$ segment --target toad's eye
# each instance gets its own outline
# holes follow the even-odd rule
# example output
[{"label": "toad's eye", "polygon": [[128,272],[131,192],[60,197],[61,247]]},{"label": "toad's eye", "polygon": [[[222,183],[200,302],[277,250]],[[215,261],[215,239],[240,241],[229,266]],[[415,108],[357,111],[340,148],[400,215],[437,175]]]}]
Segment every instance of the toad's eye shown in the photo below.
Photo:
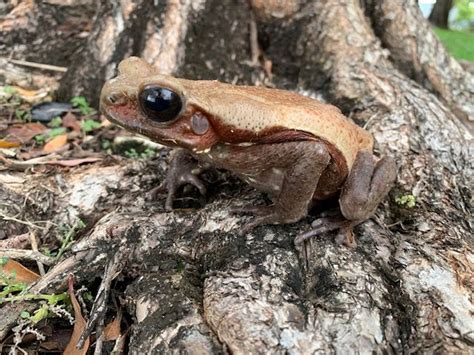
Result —
[{"label": "toad's eye", "polygon": [[158,87],[146,87],[139,93],[139,104],[144,115],[155,122],[164,123],[174,120],[179,114],[182,108],[182,101],[180,96],[168,88]]}]

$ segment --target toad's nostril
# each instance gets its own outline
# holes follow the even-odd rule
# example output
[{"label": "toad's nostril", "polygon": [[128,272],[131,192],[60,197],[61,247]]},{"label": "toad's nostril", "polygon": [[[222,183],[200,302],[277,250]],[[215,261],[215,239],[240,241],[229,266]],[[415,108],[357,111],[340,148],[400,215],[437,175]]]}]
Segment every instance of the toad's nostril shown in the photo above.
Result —
[{"label": "toad's nostril", "polygon": [[126,98],[122,93],[114,92],[106,96],[106,100],[111,104],[114,105],[122,105],[126,103]]}]

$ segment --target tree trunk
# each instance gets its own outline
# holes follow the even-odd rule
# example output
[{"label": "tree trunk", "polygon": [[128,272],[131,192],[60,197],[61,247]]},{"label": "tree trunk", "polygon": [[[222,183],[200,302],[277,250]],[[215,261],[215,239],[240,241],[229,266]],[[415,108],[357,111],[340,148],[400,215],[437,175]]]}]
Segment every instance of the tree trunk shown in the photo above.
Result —
[{"label": "tree trunk", "polygon": [[[151,164],[94,168],[68,176],[71,186],[60,189],[53,210],[61,212],[55,218],[65,218],[72,208],[86,217],[97,210],[110,211],[79,244],[32,289],[37,292],[64,288],[64,274],[73,273],[81,284],[112,270],[125,289],[122,304],[135,321],[130,331],[129,350],[133,353],[184,351],[206,353],[396,353],[469,353],[474,351],[473,256],[470,180],[473,172],[471,125],[473,96],[472,78],[443,50],[417,9],[415,0],[398,1],[348,0],[305,1],[253,1],[185,0],[180,1],[101,3],[88,43],[74,59],[62,81],[61,94],[65,97],[81,93],[96,99],[102,82],[114,75],[113,69],[124,56],[140,55],[165,72],[192,79],[214,79],[241,84],[258,84],[298,91],[331,102],[375,136],[377,154],[395,156],[399,166],[398,182],[373,219],[355,229],[359,245],[355,250],[336,246],[330,235],[311,240],[301,249],[294,248],[293,237],[309,228],[308,220],[291,225],[261,227],[241,238],[237,234],[245,219],[228,214],[228,205],[235,200],[258,200],[262,196],[224,175],[203,209],[163,213],[155,207],[164,201],[144,201],[144,187],[150,180]],[[110,199],[99,199],[87,208],[62,190],[79,190],[84,176],[103,191],[116,191],[122,214]],[[8,305],[0,310],[0,338],[16,321],[18,305]],[[416,196],[416,206],[411,209],[394,203],[396,198],[408,194]],[[43,189],[43,182],[28,179],[31,191]],[[3,186],[12,199],[18,199],[9,185]],[[161,180],[164,164],[159,164],[158,173]],[[136,210],[155,211],[146,216]]]},{"label": "tree trunk", "polygon": [[409,0],[403,2],[397,1],[383,0],[381,1],[372,1],[370,8],[375,30],[383,45],[390,50],[390,56],[395,66],[409,77],[415,80],[428,90],[436,94],[438,98],[442,101],[467,125],[472,129],[474,114],[474,78],[472,73],[465,71],[460,64],[449,55],[435,34],[431,31],[431,27],[423,18],[421,11],[415,1]]},{"label": "tree trunk", "polygon": [[434,26],[447,29],[448,27],[448,23],[449,13],[451,9],[453,4],[453,0],[437,0],[433,7],[431,12],[429,16],[429,20]]}]

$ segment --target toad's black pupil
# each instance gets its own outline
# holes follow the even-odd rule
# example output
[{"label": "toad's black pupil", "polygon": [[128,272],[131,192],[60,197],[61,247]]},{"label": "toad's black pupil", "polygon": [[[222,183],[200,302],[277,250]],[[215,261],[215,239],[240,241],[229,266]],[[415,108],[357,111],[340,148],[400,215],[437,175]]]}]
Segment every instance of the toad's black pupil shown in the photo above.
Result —
[{"label": "toad's black pupil", "polygon": [[180,96],[171,90],[166,88],[158,87],[150,87],[143,89],[139,95],[139,100],[140,106],[145,116],[156,122],[163,123],[174,120],[180,112],[182,107],[182,102]]}]

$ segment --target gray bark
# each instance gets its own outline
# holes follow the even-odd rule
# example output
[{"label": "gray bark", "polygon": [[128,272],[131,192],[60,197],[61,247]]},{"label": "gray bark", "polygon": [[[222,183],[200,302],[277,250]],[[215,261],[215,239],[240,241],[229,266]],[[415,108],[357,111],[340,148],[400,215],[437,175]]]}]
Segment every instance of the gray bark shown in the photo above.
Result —
[{"label": "gray bark", "polygon": [[[209,353],[233,352],[238,353],[400,353],[423,352],[469,353],[474,351],[473,299],[472,209],[469,183],[472,176],[472,142],[465,118],[454,109],[461,107],[452,88],[464,72],[445,51],[440,54],[449,64],[445,70],[436,58],[421,62],[414,53],[432,54],[416,39],[412,50],[397,47],[396,41],[408,34],[433,36],[426,22],[397,35],[400,28],[382,15],[397,13],[401,24],[413,13],[389,6],[389,1],[374,5],[353,0],[262,2],[227,2],[205,0],[172,2],[148,21],[147,38],[140,46],[143,56],[165,71],[189,78],[214,78],[231,82],[264,84],[322,96],[375,135],[377,154],[395,156],[399,167],[397,184],[373,218],[356,229],[358,246],[355,250],[336,246],[330,235],[311,240],[300,250],[293,247],[294,236],[308,229],[309,219],[293,225],[261,227],[241,238],[237,233],[246,219],[228,214],[228,206],[235,201],[258,201],[262,196],[226,175],[218,175],[217,186],[203,209],[165,213],[160,209],[165,200],[145,201],[146,190],[163,179],[165,164],[160,160],[157,173],[149,162],[141,164],[123,162],[114,167],[93,167],[65,176],[64,194],[57,193],[54,208],[58,220],[77,215],[94,216],[97,210],[109,212],[78,245],[35,286],[34,291],[63,289],[66,273],[73,273],[81,284],[101,275],[117,254],[124,258],[118,278],[127,280],[122,304],[135,321],[130,333],[130,353],[182,351]],[[103,64],[95,80],[100,81],[112,75],[111,69],[122,55],[134,54],[124,32],[116,32],[119,39],[109,56],[86,56],[79,59]],[[272,79],[261,67],[250,66],[250,10],[257,20],[258,38],[264,59],[272,63]],[[106,42],[104,23],[97,21],[86,51],[97,52]],[[0,308],[0,338],[15,321],[17,304]],[[396,205],[395,197],[411,193],[418,199],[413,210]],[[80,190],[109,192],[107,199],[81,200]],[[72,87],[88,87],[75,62],[67,75],[77,75]],[[34,191],[45,193],[43,185],[20,172]],[[11,196],[20,193],[4,182],[4,190]],[[441,90],[431,80],[436,74],[442,77]],[[55,181],[51,179],[49,188],[55,190]],[[124,42],[125,52],[116,49]]]}]

